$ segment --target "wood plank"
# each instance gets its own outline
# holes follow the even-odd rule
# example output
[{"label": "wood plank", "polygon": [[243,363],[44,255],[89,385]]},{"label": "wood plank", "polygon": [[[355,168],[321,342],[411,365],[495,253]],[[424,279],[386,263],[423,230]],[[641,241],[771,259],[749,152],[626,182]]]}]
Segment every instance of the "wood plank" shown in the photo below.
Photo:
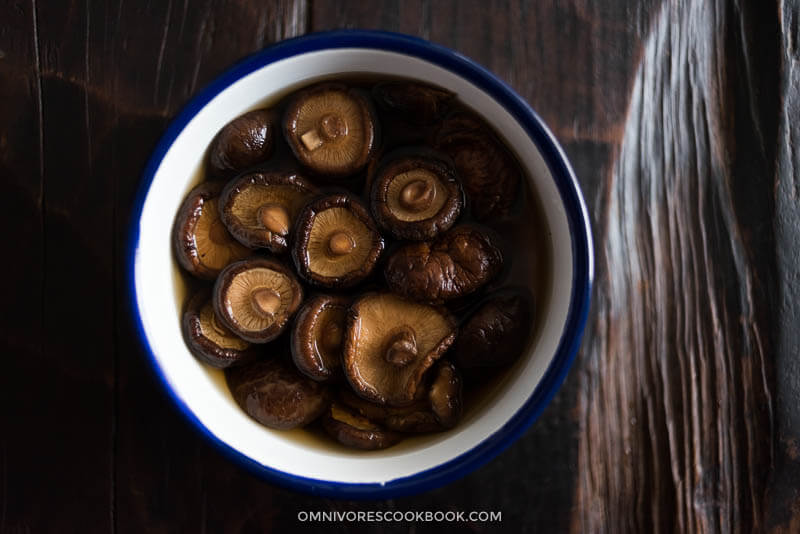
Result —
[{"label": "wood plank", "polygon": [[772,458],[774,344],[771,333],[776,316],[774,238],[771,223],[774,213],[774,148],[776,141],[778,50],[774,10],[721,1],[704,3],[688,2],[666,3],[648,39],[632,93],[622,145],[605,196],[605,223],[599,237],[598,285],[592,332],[587,340],[578,406],[581,417],[575,532],[751,532],[763,529],[765,496]]},{"label": "wood plank", "polygon": [[800,478],[800,370],[800,328],[800,258],[798,254],[798,236],[800,232],[800,178],[800,123],[797,119],[800,113],[800,1],[784,0],[779,3],[781,78],[779,83],[780,95],[778,102],[779,129],[776,141],[777,146],[774,194],[776,216],[773,220],[777,269],[772,330],[775,341],[776,396],[774,408],[776,435],[774,469],[768,494],[767,525],[772,532],[786,534],[800,531],[800,489],[797,482]]},{"label": "wood plank", "polygon": [[[3,174],[10,176],[11,195],[4,199],[3,217],[9,238],[6,273],[11,314],[3,319],[3,340],[11,345],[3,375],[3,465],[2,530],[80,532],[111,529],[111,386],[113,296],[108,290],[112,281],[111,182],[93,166],[100,146],[92,144],[93,118],[98,109],[85,84],[91,75],[91,33],[89,22],[73,5],[44,6],[33,3],[0,6],[4,29],[3,90]],[[49,503],[50,514],[41,513],[43,503]]]},{"label": "wood plank", "polygon": [[[133,197],[145,162],[170,119],[194,93],[240,58],[273,42],[305,31],[307,18],[305,1],[219,3],[209,0],[197,3],[159,2],[146,5],[136,2],[123,3],[118,12],[97,15],[112,37],[108,54],[109,71],[101,86],[114,106],[115,129],[109,137],[110,167],[118,182],[116,197],[117,248],[123,252]],[[296,495],[260,481],[224,458],[182,420],[151,371],[147,358],[138,343],[127,308],[121,300],[117,305],[118,367],[116,462],[116,528],[118,532],[171,532],[270,531],[279,515],[292,514]],[[127,299],[125,279],[117,278],[117,293]]]},{"label": "wood plank", "polygon": [[[624,131],[624,121],[643,41],[659,2],[619,1],[598,3],[579,0],[534,2],[426,1],[338,2],[317,0],[313,4],[314,31],[344,26],[390,30],[413,34],[455,49],[486,66],[528,100],[556,134],[572,161],[598,228],[606,223],[604,188]],[[494,461],[459,482],[426,494],[396,501],[409,509],[455,506],[503,510],[505,528],[521,530],[563,532],[569,529],[576,505],[573,498],[578,480],[578,420],[577,401],[582,385],[582,354],[565,384],[537,423],[516,443]],[[389,509],[395,502],[378,504],[379,509]],[[491,525],[473,525],[473,528],[491,530]],[[525,495],[526,505],[520,506],[520,495]]]}]

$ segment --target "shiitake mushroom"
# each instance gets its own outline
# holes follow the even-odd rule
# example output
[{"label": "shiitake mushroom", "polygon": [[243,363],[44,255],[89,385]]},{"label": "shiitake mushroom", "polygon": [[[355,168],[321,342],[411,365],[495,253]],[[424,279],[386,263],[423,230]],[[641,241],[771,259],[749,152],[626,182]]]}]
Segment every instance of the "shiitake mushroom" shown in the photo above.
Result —
[{"label": "shiitake mushroom", "polygon": [[277,260],[263,257],[252,257],[229,265],[218,276],[213,292],[214,311],[223,324],[241,338],[254,343],[266,343],[276,338],[285,328],[289,320],[296,311],[303,299],[303,290],[292,271],[285,265]]},{"label": "shiitake mushroom", "polygon": [[421,240],[430,239],[451,227],[460,215],[463,202],[463,194],[454,169],[443,157],[437,157],[436,153],[419,150],[418,151],[387,158],[379,167],[372,180],[370,199],[372,211],[378,224],[397,238],[412,240]]},{"label": "shiitake mushroom", "polygon": [[214,312],[211,300],[211,292],[205,289],[196,293],[186,304],[182,322],[182,331],[184,339],[191,353],[200,361],[217,368],[224,368],[249,361],[256,357],[257,353],[256,348],[250,343],[240,338],[234,334],[218,320]]},{"label": "shiitake mushroom", "polygon": [[209,148],[208,159],[208,166],[211,173],[219,177],[229,177],[269,159],[273,151],[275,134],[272,115],[269,110],[261,109],[248,112],[227,123],[218,133],[213,140]]},{"label": "shiitake mushroom", "polygon": [[229,182],[222,191],[219,202],[221,219],[231,234],[240,242],[250,248],[266,248],[277,255],[287,250],[287,241],[298,212],[317,192],[317,187],[293,170],[271,171],[247,173]]},{"label": "shiitake mushroom", "polygon": [[372,271],[384,247],[384,241],[369,213],[360,200],[347,192],[318,198],[305,206],[297,218],[292,253],[292,257],[299,275],[313,285],[330,288],[348,288],[365,279]]},{"label": "shiitake mushroom", "polygon": [[517,194],[522,178],[522,172],[516,160],[503,143],[496,138],[489,126],[475,116],[459,111],[447,117],[440,126],[435,137],[435,147],[452,158],[464,189],[470,200],[472,215],[478,221],[488,224],[502,219],[508,215],[517,198]]},{"label": "shiitake mushroom", "polygon": [[462,325],[452,351],[456,362],[462,370],[507,365],[519,357],[525,348],[534,315],[534,300],[526,288],[514,287],[499,290],[487,296],[477,308]]},{"label": "shiitake mushroom", "polygon": [[363,398],[381,404],[396,406],[409,405],[417,399],[417,392],[425,373],[453,342],[457,329],[455,321],[446,310],[415,302],[390,293],[370,293],[360,297],[351,306],[346,317],[343,356],[343,370],[348,381],[355,392]]},{"label": "shiitake mushroom", "polygon": [[462,411],[462,380],[457,368],[449,361],[442,359],[437,362],[436,366],[433,370],[434,376],[429,392],[428,397],[432,411],[437,421],[445,428],[451,428],[455,426],[461,417]]},{"label": "shiitake mushroom", "polygon": [[381,425],[387,429],[405,433],[425,433],[441,431],[445,428],[439,422],[431,409],[431,405],[427,397],[425,388],[418,388],[418,398],[410,405],[399,407],[378,404],[364,399],[356,395],[349,389],[342,389],[338,391],[337,400],[367,419]]},{"label": "shiitake mushroom", "polygon": [[421,126],[431,125],[442,118],[446,114],[455,95],[449,91],[429,85],[415,82],[396,81],[377,84],[373,90],[373,94],[380,105],[385,109],[395,113],[406,121]]},{"label": "shiitake mushroom", "polygon": [[364,450],[374,450],[388,448],[402,440],[402,434],[388,430],[351,410],[345,405],[333,402],[328,410],[322,418],[323,427],[329,435],[341,443],[347,446]]},{"label": "shiitake mushroom", "polygon": [[459,225],[429,242],[411,243],[400,247],[391,254],[384,268],[384,274],[388,287],[395,293],[423,302],[439,303],[472,294],[499,273],[503,265],[502,254],[492,241],[489,233],[474,225]]},{"label": "shiitake mushroom", "polygon": [[269,359],[256,361],[242,366],[232,367],[226,370],[226,382],[237,404],[251,417],[267,427],[277,429],[288,429],[305,426],[320,416],[329,406],[332,396],[327,386],[314,381],[302,375],[280,355],[274,355]]},{"label": "shiitake mushroom", "polygon": [[192,189],[183,202],[176,217],[173,229],[173,246],[177,260],[184,269],[195,276],[204,279],[214,279],[223,268],[231,262],[246,257],[252,252],[233,238],[225,227],[219,216],[218,203],[222,184],[214,182],[204,182]]},{"label": "shiitake mushroom", "polygon": [[288,144],[300,163],[317,174],[327,177],[338,178],[357,173],[366,166],[376,145],[377,122],[373,108],[367,97],[358,90],[341,84],[322,83],[301,91],[294,96],[289,103],[283,123],[284,133]]},{"label": "shiitake mushroom", "polygon": [[327,381],[337,378],[341,375],[341,360],[345,318],[351,298],[343,296],[320,294],[313,296],[306,301],[298,312],[294,320],[291,332],[291,352],[294,363],[302,373],[317,381]]}]

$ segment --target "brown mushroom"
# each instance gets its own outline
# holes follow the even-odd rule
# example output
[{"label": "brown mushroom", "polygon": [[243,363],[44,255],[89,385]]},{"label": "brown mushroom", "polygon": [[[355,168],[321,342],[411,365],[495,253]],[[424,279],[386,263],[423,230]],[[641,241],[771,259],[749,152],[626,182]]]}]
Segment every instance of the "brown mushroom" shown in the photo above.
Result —
[{"label": "brown mushroom", "polygon": [[343,361],[343,369],[346,377],[355,392],[362,397],[373,402],[395,406],[409,405],[416,399],[417,391],[426,370],[444,353],[454,340],[456,332],[455,320],[445,311],[428,305],[417,303],[389,293],[372,293],[360,297],[351,305],[346,321]]},{"label": "brown mushroom", "polygon": [[[390,430],[407,433],[424,433],[440,431],[444,428],[438,421],[432,410],[426,395],[407,406],[397,407],[377,404],[358,397],[348,389],[341,389],[337,397],[340,402],[369,420],[377,423]],[[422,387],[417,390],[424,394],[426,390]]]},{"label": "brown mushroom", "polygon": [[454,228],[430,242],[411,243],[400,247],[390,256],[384,270],[385,278],[390,289],[394,292],[419,301],[435,303],[440,303],[475,292],[500,272],[503,264],[502,254],[487,233],[476,226],[462,225]]},{"label": "brown mushroom", "polygon": [[445,428],[452,428],[458,423],[462,413],[462,381],[457,369],[452,363],[446,360],[439,360],[433,371],[434,377],[428,395],[431,409],[437,421]]},{"label": "brown mushroom", "polygon": [[377,85],[373,90],[376,100],[386,109],[394,112],[408,122],[418,125],[430,125],[441,119],[445,115],[454,96],[451,92],[425,84],[410,82],[385,82]]},{"label": "brown mushroom", "polygon": [[236,118],[224,126],[214,138],[209,148],[208,162],[209,170],[213,175],[221,177],[231,176],[269,159],[273,151],[275,134],[271,112],[267,110],[262,109],[248,112]]},{"label": "brown mushroom", "polygon": [[294,363],[302,373],[317,381],[327,381],[341,376],[341,359],[345,317],[350,301],[348,297],[319,294],[312,297],[306,301],[298,312],[293,323],[291,334],[291,350]]},{"label": "brown mushroom", "polygon": [[470,199],[472,214],[477,221],[489,223],[499,220],[507,216],[516,200],[522,177],[522,172],[517,161],[502,142],[498,140],[488,125],[471,115],[461,112],[446,118],[436,135],[435,147],[453,159],[457,171],[465,192]]},{"label": "brown mushroom", "polygon": [[374,216],[379,225],[400,239],[419,240],[431,239],[452,226],[460,214],[463,202],[463,194],[453,168],[442,159],[423,153],[393,158],[382,164],[372,182],[371,197],[371,205]]},{"label": "brown mushroom", "polygon": [[201,290],[188,300],[184,313],[182,323],[182,331],[184,339],[190,351],[198,360],[217,368],[224,368],[251,360],[255,357],[257,353],[254,346],[235,335],[218,320],[214,312],[209,290]]},{"label": "brown mushroom", "polygon": [[294,171],[250,172],[233,180],[226,185],[220,196],[220,214],[222,220],[230,232],[238,241],[251,248],[267,248],[278,255],[287,249],[287,240],[298,212],[312,197],[317,191],[316,187]]},{"label": "brown mushroom", "polygon": [[343,193],[324,197],[311,202],[301,212],[297,220],[292,255],[298,274],[312,284],[330,288],[344,288],[353,286],[368,276],[372,271],[384,247],[384,242],[367,210],[359,200],[350,194]]},{"label": "brown mushroom", "polygon": [[316,382],[302,375],[281,357],[274,357],[266,360],[261,360],[242,366],[232,367],[226,370],[226,381],[235,401],[249,416],[265,426],[276,429],[287,429],[305,426],[321,415],[330,404],[331,396],[327,386]]},{"label": "brown mushroom", "polygon": [[178,212],[173,229],[173,245],[176,256],[181,266],[195,276],[205,279],[214,279],[223,268],[228,264],[248,256],[252,252],[233,238],[226,229],[219,216],[218,202],[222,184],[213,182],[205,182],[192,189],[183,202]]},{"label": "brown mushroom", "polygon": [[487,297],[477,309],[463,325],[453,348],[456,362],[462,369],[493,367],[509,364],[520,356],[524,349],[533,326],[534,304],[530,294],[525,288],[508,288],[497,292]]},{"label": "brown mushroom", "polygon": [[385,429],[341,404],[333,402],[322,420],[323,426],[327,433],[339,442],[347,446],[364,450],[373,450],[387,448],[401,441],[403,435]]},{"label": "brown mushroom", "polygon": [[265,343],[275,338],[282,332],[302,301],[303,293],[301,286],[290,269],[276,260],[259,257],[254,257],[231,264],[221,272],[215,284],[213,294],[213,303],[215,312],[222,323],[240,337],[253,343]]},{"label": "brown mushroom", "polygon": [[342,177],[356,173],[365,167],[375,147],[376,127],[376,118],[369,100],[357,90],[338,84],[323,83],[299,92],[289,103],[284,121],[284,131],[287,142],[300,163],[317,173],[329,177]]}]

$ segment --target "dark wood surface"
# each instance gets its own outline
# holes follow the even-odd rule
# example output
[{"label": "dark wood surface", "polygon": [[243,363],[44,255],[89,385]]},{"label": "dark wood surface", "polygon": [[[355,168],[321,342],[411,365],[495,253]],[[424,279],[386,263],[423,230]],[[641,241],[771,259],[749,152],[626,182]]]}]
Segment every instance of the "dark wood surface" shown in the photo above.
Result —
[{"label": "dark wood surface", "polygon": [[[281,532],[315,526],[297,524],[298,510],[502,510],[503,524],[317,524],[329,532],[566,532],[800,532],[800,121],[800,18],[797,1],[693,0],[326,1],[58,2],[0,2],[0,172],[5,193],[0,199],[4,246],[1,336],[5,364],[0,380],[0,532]],[[379,28],[418,35],[470,55],[512,85],[541,114],[566,149],[581,182],[594,222],[598,272],[592,312],[581,352],[565,384],[538,422],[502,455],[461,480],[421,495],[389,501],[353,502],[315,498],[274,487],[230,464],[183,421],[155,380],[136,341],[126,302],[124,252],[132,198],[146,159],[171,118],[193,94],[238,59],[284,37],[340,27]]]}]

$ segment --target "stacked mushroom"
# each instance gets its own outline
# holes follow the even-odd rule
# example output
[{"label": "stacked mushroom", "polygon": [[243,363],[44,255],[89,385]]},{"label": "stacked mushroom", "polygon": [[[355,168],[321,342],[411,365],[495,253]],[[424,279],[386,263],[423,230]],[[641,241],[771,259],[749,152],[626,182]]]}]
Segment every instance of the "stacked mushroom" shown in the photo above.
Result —
[{"label": "stacked mushroom", "polygon": [[341,444],[363,449],[386,448],[409,434],[441,431],[456,426],[462,413],[463,370],[508,365],[523,351],[533,320],[532,300],[527,289],[500,286],[504,262],[497,236],[487,227],[509,215],[521,180],[518,164],[483,121],[460,106],[449,92],[417,83],[393,81],[370,86],[324,83],[296,92],[272,109],[254,110],[225,125],[209,146],[206,180],[187,194],[174,223],[173,236],[176,259],[187,272],[214,285],[198,288],[186,304],[182,325],[187,347],[203,363],[224,369],[233,398],[255,421],[274,429],[296,428],[320,419],[322,427]]}]

